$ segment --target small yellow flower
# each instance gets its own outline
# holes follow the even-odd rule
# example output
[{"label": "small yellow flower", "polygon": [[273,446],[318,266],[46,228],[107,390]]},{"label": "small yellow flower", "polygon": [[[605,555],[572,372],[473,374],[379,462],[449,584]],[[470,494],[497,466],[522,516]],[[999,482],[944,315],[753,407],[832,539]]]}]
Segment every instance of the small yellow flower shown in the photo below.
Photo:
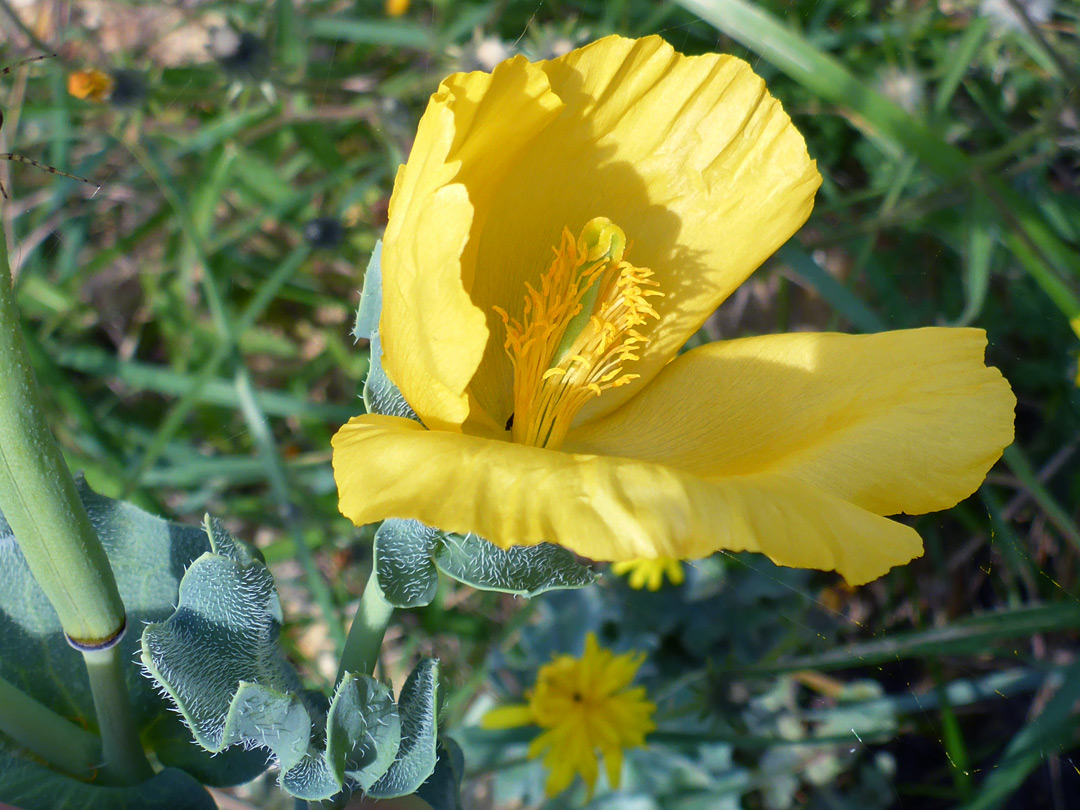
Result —
[{"label": "small yellow flower", "polygon": [[421,119],[409,159],[396,178],[382,250],[381,336],[384,369],[422,422],[373,413],[355,417],[333,439],[340,510],[358,526],[391,517],[416,519],[444,531],[476,534],[504,548],[550,541],[601,562],[659,557],[704,558],[719,549],[760,551],[780,565],[838,571],[851,584],[862,584],[923,553],[916,530],[887,516],[944,510],[971,494],[1012,439],[1015,398],[998,370],[984,365],[985,332],[975,329],[926,328],[865,335],[795,333],[722,340],[679,353],[719,304],[807,220],[821,178],[800,134],[747,63],[727,55],[683,56],[658,36],[635,40],[611,36],[546,62],[509,58],[490,73],[455,74],[444,81]]},{"label": "small yellow flower", "polygon": [[398,17],[402,16],[408,12],[410,5],[410,0],[386,0],[385,5],[385,13],[389,16],[394,17]]},{"label": "small yellow flower", "polygon": [[536,725],[545,730],[530,744],[529,757],[542,757],[549,773],[546,785],[546,793],[552,797],[569,787],[576,773],[582,775],[591,798],[598,777],[600,756],[604,758],[609,783],[613,789],[620,785],[624,749],[645,745],[645,735],[656,728],[652,718],[656,706],[647,700],[645,688],[630,686],[644,658],[640,653],[615,654],[600,647],[594,635],[589,633],[582,658],[560,655],[539,669],[534,689],[525,694],[529,703],[497,708],[489,712],[482,721],[485,728],[494,729]]},{"label": "small yellow flower", "polygon": [[69,73],[67,81],[67,88],[70,95],[76,98],[100,103],[106,100],[112,92],[114,85],[114,81],[110,75],[98,69],[88,69]]},{"label": "small yellow flower", "polygon": [[667,557],[645,558],[613,563],[612,570],[617,576],[629,575],[629,586],[639,590],[646,588],[651,591],[657,591],[661,588],[665,575],[672,585],[680,585],[684,580],[683,564],[678,559]]}]

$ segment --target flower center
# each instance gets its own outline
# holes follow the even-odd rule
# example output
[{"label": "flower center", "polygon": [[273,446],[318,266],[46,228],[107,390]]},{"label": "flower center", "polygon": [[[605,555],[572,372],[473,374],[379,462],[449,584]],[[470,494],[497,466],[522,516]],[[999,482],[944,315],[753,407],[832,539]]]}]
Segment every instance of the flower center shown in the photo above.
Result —
[{"label": "flower center", "polygon": [[627,245],[623,230],[602,216],[587,223],[576,240],[567,228],[549,268],[540,279],[539,290],[527,283],[522,320],[511,319],[503,308],[494,307],[503,320],[507,334],[504,346],[514,368],[514,410],[506,424],[514,442],[555,449],[561,446],[577,413],[588,401],[608,389],[627,384],[640,375],[626,372],[623,367],[639,358],[639,352],[650,340],[636,329],[658,315],[647,299],[664,293],[648,288],[657,286],[649,269],[635,267],[622,259]]}]

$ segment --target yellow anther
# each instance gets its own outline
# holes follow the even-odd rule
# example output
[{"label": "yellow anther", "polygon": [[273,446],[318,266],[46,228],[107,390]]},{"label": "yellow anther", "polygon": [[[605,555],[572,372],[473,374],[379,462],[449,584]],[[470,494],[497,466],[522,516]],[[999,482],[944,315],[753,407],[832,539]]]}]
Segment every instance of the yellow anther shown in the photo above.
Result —
[{"label": "yellow anther", "polygon": [[507,423],[514,441],[556,449],[562,444],[578,412],[591,399],[607,389],[625,385],[640,376],[624,372],[624,364],[638,360],[640,351],[650,340],[636,329],[659,316],[647,300],[660,295],[649,269],[635,267],[624,260],[627,239],[621,228],[602,216],[587,222],[577,240],[566,228],[552,263],[536,287],[526,283],[522,320],[513,319],[501,308],[496,307],[507,330],[505,348],[514,368],[514,411]]}]

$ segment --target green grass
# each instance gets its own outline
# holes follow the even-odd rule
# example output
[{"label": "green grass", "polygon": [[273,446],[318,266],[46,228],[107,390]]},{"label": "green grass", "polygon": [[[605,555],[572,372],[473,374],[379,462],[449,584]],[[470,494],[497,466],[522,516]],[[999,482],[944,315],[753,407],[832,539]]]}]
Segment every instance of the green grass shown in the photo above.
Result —
[{"label": "green grass", "polygon": [[[849,758],[836,776],[812,787],[797,766],[803,798],[816,807],[1052,807],[1056,797],[1080,794],[1076,653],[1080,622],[1080,394],[1076,386],[1080,323],[1079,11],[1065,3],[1037,29],[1004,28],[962,0],[949,4],[816,1],[420,2],[402,19],[386,19],[379,3],[277,2],[228,5],[229,20],[260,38],[266,58],[228,68],[218,61],[165,66],[150,42],[105,54],[100,34],[73,26],[44,38],[61,56],[6,76],[0,94],[9,148],[101,182],[101,193],[19,164],[0,163],[0,176],[15,198],[3,208],[29,343],[66,458],[101,491],[191,521],[209,509],[263,548],[283,586],[289,647],[314,685],[333,675],[332,657],[366,576],[371,538],[337,514],[328,443],[338,425],[363,407],[358,396],[368,357],[349,335],[367,256],[382,231],[392,182],[428,96],[447,72],[476,66],[476,30],[542,58],[566,39],[577,44],[610,32],[663,35],[683,52],[728,51],[749,59],[803,131],[825,180],[811,221],[750,283],[758,295],[728,303],[700,338],[804,328],[867,331],[937,324],[970,324],[988,330],[989,353],[1018,393],[1017,440],[977,495],[949,512],[918,519],[927,556],[853,595],[839,590],[829,575],[790,578],[755,559],[725,560],[721,580],[748,635],[696,651],[671,627],[638,622],[656,650],[650,684],[683,684],[691,702],[674,704],[662,737],[706,781],[720,778],[702,764],[701,741],[733,746],[735,764],[750,774],[726,787],[749,808],[763,807],[762,752],[780,751],[776,728],[742,728],[748,708],[729,693],[760,695],[809,670],[848,685],[869,678],[883,693],[858,706],[888,708],[898,724]],[[463,720],[488,679],[536,667],[513,643],[545,608],[447,587],[430,608],[400,616],[389,638],[393,657],[438,652],[447,664],[451,727]],[[146,78],[147,96],[129,108],[79,101],[65,94],[65,71],[92,65],[136,69]],[[840,719],[844,701],[801,685],[795,713],[807,724]],[[871,800],[863,766],[882,751],[897,762],[889,791]],[[303,226],[318,216],[344,222],[344,240],[324,248],[305,241]],[[469,764],[478,783],[513,771],[514,755]],[[643,599],[611,583],[603,587],[628,618]],[[678,738],[677,719],[706,714],[717,727]],[[0,63],[35,51],[12,31]],[[663,608],[688,624],[704,602]],[[693,807],[689,787],[666,807]]]}]

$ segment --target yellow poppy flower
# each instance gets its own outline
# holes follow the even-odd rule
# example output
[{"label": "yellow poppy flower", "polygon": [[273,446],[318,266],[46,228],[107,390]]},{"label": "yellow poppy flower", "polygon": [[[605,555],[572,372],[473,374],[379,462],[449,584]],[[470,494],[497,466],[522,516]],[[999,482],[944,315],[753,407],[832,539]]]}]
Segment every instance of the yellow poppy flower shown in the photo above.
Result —
[{"label": "yellow poppy flower", "polygon": [[808,218],[820,177],[799,132],[747,63],[727,55],[682,56],[657,36],[634,40],[612,36],[547,62],[508,59],[492,71],[449,76],[428,103],[409,159],[396,178],[383,246],[381,335],[384,369],[423,423],[376,413],[355,417],[333,439],[341,511],[359,526],[389,517],[412,518],[447,531],[477,534],[502,547],[553,541],[591,559],[702,558],[719,549],[760,551],[780,565],[836,570],[852,584],[864,583],[922,553],[916,531],[883,516],[944,510],[973,492],[1012,437],[1014,397],[998,370],[984,366],[982,330],[931,328],[866,335],[785,334],[716,342],[675,356],[717,306]]},{"label": "yellow poppy flower", "polygon": [[109,97],[114,87],[114,80],[106,73],[97,69],[89,69],[70,72],[67,78],[67,88],[70,95],[76,98],[96,102],[103,102]]},{"label": "yellow poppy flower", "polygon": [[528,753],[531,758],[542,757],[549,773],[545,789],[552,797],[569,787],[576,773],[583,777],[591,798],[598,776],[600,755],[604,758],[609,783],[614,789],[620,785],[624,750],[644,746],[646,734],[656,729],[652,717],[656,707],[648,701],[644,687],[629,687],[645,657],[637,653],[615,654],[599,646],[594,634],[589,633],[582,658],[561,655],[539,669],[534,689],[526,694],[529,703],[496,708],[484,716],[483,726],[492,730],[531,725],[540,726],[544,731],[531,742]]},{"label": "yellow poppy flower", "polygon": [[617,562],[612,565],[612,570],[616,575],[627,576],[630,587],[639,590],[646,588],[651,591],[659,591],[663,584],[665,576],[674,585],[680,585],[685,579],[681,560],[667,557],[657,557]]}]

